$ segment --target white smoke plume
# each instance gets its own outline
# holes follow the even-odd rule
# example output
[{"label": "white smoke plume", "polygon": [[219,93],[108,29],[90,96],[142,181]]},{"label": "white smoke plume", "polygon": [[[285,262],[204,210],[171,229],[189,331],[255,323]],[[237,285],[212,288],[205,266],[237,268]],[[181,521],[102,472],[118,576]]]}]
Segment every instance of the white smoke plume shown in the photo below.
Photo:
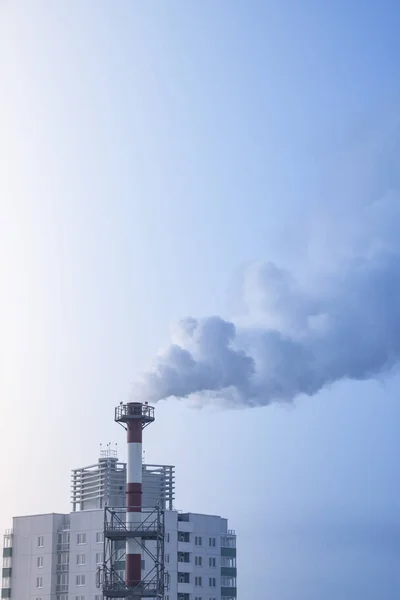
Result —
[{"label": "white smoke plume", "polygon": [[[275,401],[290,401],[300,394],[313,395],[326,386],[343,379],[364,380],[392,370],[400,361],[400,253],[396,248],[397,228],[391,219],[378,219],[383,213],[372,206],[377,223],[384,224],[362,252],[350,255],[328,271],[302,269],[298,276],[270,263],[254,265],[245,274],[243,295],[248,312],[239,319],[225,320],[217,316],[202,319],[186,318],[176,326],[170,346],[158,354],[150,370],[144,374],[134,389],[134,396],[152,402],[171,397],[186,398],[194,394],[206,397],[222,397],[243,405],[266,405]],[[398,217],[400,200],[392,197],[388,203],[392,217],[400,224]]]}]

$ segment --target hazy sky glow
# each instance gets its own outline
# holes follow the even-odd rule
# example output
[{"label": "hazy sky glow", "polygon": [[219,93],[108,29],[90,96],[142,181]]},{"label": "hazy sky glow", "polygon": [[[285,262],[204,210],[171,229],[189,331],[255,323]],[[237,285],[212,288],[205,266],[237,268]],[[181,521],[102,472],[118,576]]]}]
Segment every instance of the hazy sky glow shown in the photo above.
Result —
[{"label": "hazy sky glow", "polygon": [[[1,462],[0,529],[10,527],[13,514],[69,510],[69,469],[96,461],[100,442],[118,441],[124,459],[123,433],[113,422],[114,406],[129,397],[132,382],[169,341],[171,323],[182,317],[216,315],[229,319],[243,312],[243,275],[254,261],[273,261],[312,284],[314,272],[328,278],[348,259],[384,247],[398,250],[400,139],[398,35],[400,10],[395,2],[265,1],[144,2],[99,0],[0,2],[0,420]],[[294,404],[225,412],[208,407],[199,412],[176,400],[157,404],[157,423],[146,432],[146,460],[177,465],[177,508],[226,515],[239,534],[239,594],[249,600],[271,597],[281,600],[392,600],[399,597],[400,496],[398,482],[400,382],[396,369],[375,381],[337,383],[311,398],[299,397]]]}]

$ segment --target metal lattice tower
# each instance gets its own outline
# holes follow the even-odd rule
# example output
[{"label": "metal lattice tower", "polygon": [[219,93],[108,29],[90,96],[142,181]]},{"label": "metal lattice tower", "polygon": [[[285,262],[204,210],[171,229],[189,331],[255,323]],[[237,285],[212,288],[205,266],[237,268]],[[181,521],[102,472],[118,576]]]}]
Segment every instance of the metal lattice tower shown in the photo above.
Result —
[{"label": "metal lattice tower", "polygon": [[[126,429],[128,446],[127,463],[126,506],[121,508],[106,507],[104,521],[104,564],[98,579],[105,598],[127,598],[133,600],[144,598],[154,598],[161,600],[164,596],[166,578],[164,560],[164,509],[160,507],[142,507],[142,430],[155,420],[153,407],[143,403],[131,402],[126,404],[120,404],[115,410],[115,420]],[[121,576],[125,557],[125,579]]]}]

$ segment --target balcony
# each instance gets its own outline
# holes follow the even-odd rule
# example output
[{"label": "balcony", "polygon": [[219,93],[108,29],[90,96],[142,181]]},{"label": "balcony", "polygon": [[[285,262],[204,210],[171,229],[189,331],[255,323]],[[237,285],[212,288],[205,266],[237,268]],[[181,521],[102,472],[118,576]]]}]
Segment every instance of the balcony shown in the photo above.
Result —
[{"label": "balcony", "polygon": [[105,598],[127,598],[131,599],[150,598],[156,598],[161,595],[163,595],[163,590],[160,590],[156,581],[152,581],[148,582],[143,582],[135,587],[127,586],[122,583],[104,583],[103,588],[103,593]]},{"label": "balcony", "polygon": [[[189,573],[185,571],[179,571],[177,575],[177,578],[178,584],[190,584],[190,573]],[[179,565],[178,568],[181,568]]]},{"label": "balcony", "polygon": [[227,600],[232,600],[236,599],[237,595],[237,588],[229,587],[221,587],[221,597]]},{"label": "balcony", "polygon": [[9,529],[5,531],[3,539],[3,550],[7,549],[11,549],[13,544],[12,545],[13,535],[13,530],[11,529]]},{"label": "balcony", "polygon": [[191,583],[187,583],[181,582],[178,581],[177,587],[178,595],[178,596],[182,594],[189,594],[192,592],[193,588],[193,587]]},{"label": "balcony", "polygon": [[178,562],[183,563],[190,563],[190,553],[188,552],[179,552],[178,555]]},{"label": "balcony", "polygon": [[178,552],[180,553],[193,552],[193,545],[189,542],[178,542],[177,547]]},{"label": "balcony", "polygon": [[178,570],[181,572],[191,574],[194,572],[194,566],[192,562],[190,562],[190,557],[189,553],[180,553],[180,555],[178,555]]},{"label": "balcony", "polygon": [[57,534],[57,552],[69,552],[70,548],[70,530],[66,528],[65,529],[59,530]]},{"label": "balcony", "polygon": [[221,548],[226,548],[235,549],[236,547],[236,536],[233,534],[227,534],[229,535],[225,535],[221,536],[221,538],[220,542]]},{"label": "balcony", "polygon": [[69,542],[66,542],[62,543],[58,543],[57,546],[57,551],[58,553],[63,552],[69,552],[70,550],[70,544]]},{"label": "balcony", "polygon": [[56,568],[56,572],[59,573],[64,573],[69,571],[69,563],[66,563],[62,564],[57,564]]}]

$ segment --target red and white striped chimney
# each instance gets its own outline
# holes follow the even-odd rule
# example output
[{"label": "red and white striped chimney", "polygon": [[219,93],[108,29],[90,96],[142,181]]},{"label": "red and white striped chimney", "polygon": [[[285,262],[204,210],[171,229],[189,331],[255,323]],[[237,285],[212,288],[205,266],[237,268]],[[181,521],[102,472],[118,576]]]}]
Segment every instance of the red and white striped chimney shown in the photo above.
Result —
[{"label": "red and white striped chimney", "polygon": [[[131,530],[139,527],[142,520],[142,426],[142,413],[143,405],[140,403],[128,403],[127,407],[130,414],[137,417],[127,421],[127,441],[128,445],[127,460],[126,510],[126,521],[127,529]],[[127,538],[126,545],[126,586],[136,586],[140,584],[141,580],[141,565],[142,555],[141,548],[136,539],[132,538]]]}]

